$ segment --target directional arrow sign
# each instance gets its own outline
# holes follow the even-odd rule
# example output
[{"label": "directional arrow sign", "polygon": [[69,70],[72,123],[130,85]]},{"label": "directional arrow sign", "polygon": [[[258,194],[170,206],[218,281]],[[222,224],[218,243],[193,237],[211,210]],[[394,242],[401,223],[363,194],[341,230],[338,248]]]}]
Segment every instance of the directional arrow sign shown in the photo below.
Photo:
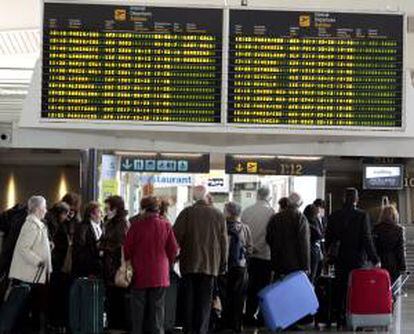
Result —
[{"label": "directional arrow sign", "polygon": [[121,158],[121,171],[126,172],[149,172],[160,173],[164,172],[177,173],[208,173],[210,169],[209,160],[209,155],[207,154],[180,155],[174,154],[155,154],[149,155],[125,156]]},{"label": "directional arrow sign", "polygon": [[131,170],[133,166],[133,162],[132,164],[129,159],[125,159],[122,163],[121,166],[122,164],[122,169],[125,170]]}]

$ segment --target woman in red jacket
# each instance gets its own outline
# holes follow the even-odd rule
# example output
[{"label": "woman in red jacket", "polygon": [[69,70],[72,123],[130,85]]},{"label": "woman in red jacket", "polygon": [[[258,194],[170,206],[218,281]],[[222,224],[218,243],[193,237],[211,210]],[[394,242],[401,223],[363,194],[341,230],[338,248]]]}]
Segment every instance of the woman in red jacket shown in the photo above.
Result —
[{"label": "woman in red jacket", "polygon": [[124,247],[125,259],[131,261],[134,272],[134,277],[132,285],[131,314],[133,334],[140,334],[144,332],[144,321],[145,323],[145,329],[153,333],[163,333],[165,295],[166,289],[169,285],[169,269],[175,260],[178,252],[178,247],[176,239],[170,223],[159,216],[159,202],[156,197],[151,196],[142,199],[141,204],[141,209],[143,213],[136,217],[135,221],[131,221],[131,227],[127,234],[126,241]]}]

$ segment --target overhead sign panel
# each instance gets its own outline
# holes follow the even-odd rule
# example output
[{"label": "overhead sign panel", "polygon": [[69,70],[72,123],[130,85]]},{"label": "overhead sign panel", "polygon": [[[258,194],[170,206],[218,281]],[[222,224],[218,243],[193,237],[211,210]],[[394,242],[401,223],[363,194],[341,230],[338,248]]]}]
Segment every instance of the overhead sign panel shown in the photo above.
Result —
[{"label": "overhead sign panel", "polygon": [[324,167],[322,158],[312,157],[307,158],[289,157],[265,156],[233,155],[228,154],[226,156],[226,173],[231,174],[269,175],[281,175],[304,176],[322,176],[323,174]]},{"label": "overhead sign panel", "polygon": [[230,24],[228,110],[227,118],[229,123],[249,125],[266,125],[348,127],[400,128],[402,124],[403,88],[403,45],[404,17],[400,15],[388,15],[351,13],[251,10],[230,10]]},{"label": "overhead sign panel", "polygon": [[364,165],[364,176],[363,185],[364,189],[403,189],[404,173],[404,169],[402,165]]},{"label": "overhead sign panel", "polygon": [[222,38],[222,9],[160,7],[84,4],[45,3],[43,29],[42,104],[41,118],[46,119],[68,119],[130,121],[172,123],[220,123],[222,62],[221,58]]},{"label": "overhead sign panel", "polygon": [[210,159],[209,154],[193,154],[189,155],[183,154],[159,154],[155,153],[153,154],[148,154],[132,156],[122,156],[121,161],[121,171],[126,172],[147,172],[158,173],[162,172],[169,173],[209,173],[210,169]]}]

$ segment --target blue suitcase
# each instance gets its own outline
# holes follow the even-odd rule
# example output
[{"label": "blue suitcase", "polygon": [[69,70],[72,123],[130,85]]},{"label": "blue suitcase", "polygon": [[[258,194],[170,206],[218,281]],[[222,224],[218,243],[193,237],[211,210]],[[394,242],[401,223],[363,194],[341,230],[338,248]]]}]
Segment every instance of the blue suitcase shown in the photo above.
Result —
[{"label": "blue suitcase", "polygon": [[276,331],[285,329],[294,324],[305,316],[316,314],[319,304],[313,287],[307,276],[304,272],[296,272],[287,276],[282,280],[271,285],[259,292],[259,300],[262,313],[266,326],[272,331]]}]

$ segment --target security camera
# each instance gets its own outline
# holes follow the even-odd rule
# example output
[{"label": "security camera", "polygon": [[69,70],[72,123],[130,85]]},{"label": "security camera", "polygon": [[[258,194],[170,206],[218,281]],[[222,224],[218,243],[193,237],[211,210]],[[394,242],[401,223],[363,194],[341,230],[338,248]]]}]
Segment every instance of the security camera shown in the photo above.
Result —
[{"label": "security camera", "polygon": [[1,133],[0,135],[0,139],[2,142],[7,141],[11,140],[10,139],[10,135],[7,133]]}]

